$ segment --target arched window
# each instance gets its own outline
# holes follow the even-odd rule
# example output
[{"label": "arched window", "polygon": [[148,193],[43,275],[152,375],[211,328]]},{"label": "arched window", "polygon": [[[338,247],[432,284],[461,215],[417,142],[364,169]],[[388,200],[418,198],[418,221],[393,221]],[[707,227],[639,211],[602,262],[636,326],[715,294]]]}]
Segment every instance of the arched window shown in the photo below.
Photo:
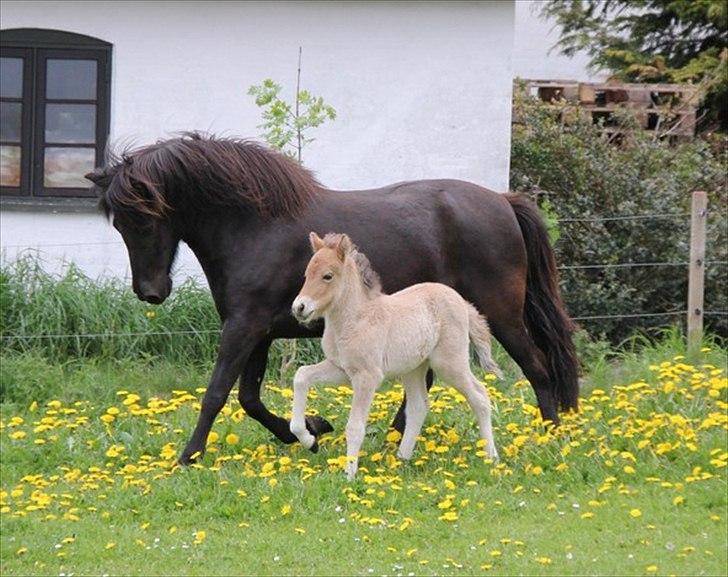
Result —
[{"label": "arched window", "polygon": [[111,44],[91,37],[62,31],[39,29],[11,29],[0,31],[0,193],[4,195],[41,197],[46,196],[87,196],[89,185],[82,176],[102,163],[109,130]]}]

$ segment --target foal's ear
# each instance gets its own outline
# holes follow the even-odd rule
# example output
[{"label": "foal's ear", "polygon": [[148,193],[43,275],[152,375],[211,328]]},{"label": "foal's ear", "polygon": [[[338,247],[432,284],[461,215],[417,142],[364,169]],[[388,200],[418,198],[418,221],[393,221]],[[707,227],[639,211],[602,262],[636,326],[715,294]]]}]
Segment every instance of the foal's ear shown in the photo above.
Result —
[{"label": "foal's ear", "polygon": [[325,244],[322,238],[320,238],[316,232],[310,232],[309,238],[312,250],[315,254],[319,250],[325,246]]},{"label": "foal's ear", "polygon": [[336,246],[336,252],[339,259],[343,262],[345,259],[346,255],[350,253],[352,249],[352,243],[349,237],[345,234],[341,234],[338,242]]}]

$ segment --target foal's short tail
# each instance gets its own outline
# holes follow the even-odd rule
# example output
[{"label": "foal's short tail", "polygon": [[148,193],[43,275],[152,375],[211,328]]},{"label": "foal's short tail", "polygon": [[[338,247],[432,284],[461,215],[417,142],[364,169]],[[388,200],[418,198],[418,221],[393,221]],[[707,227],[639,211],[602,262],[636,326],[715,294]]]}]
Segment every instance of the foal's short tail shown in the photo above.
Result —
[{"label": "foal's short tail", "polygon": [[479,364],[484,371],[494,373],[499,379],[503,377],[502,371],[492,358],[491,351],[491,335],[489,327],[485,319],[477,310],[474,306],[469,303],[468,305],[469,337],[474,346]]},{"label": "foal's short tail", "polygon": [[549,240],[546,228],[535,205],[522,195],[516,194],[505,194],[513,209],[525,241],[528,262],[526,296],[524,319],[527,330],[537,346],[546,356],[548,372],[553,394],[561,410],[578,409],[578,380],[579,366],[572,338],[574,326],[563,304],[558,283],[558,274],[554,256]]}]

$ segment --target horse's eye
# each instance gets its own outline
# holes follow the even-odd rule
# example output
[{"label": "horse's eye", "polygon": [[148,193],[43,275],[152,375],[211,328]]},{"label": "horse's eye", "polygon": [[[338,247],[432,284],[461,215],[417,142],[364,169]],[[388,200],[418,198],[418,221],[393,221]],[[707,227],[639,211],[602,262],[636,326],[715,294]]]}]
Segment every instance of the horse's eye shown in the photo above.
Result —
[{"label": "horse's eye", "polygon": [[331,281],[333,278],[333,274],[331,273],[327,273],[322,277],[324,281]]}]

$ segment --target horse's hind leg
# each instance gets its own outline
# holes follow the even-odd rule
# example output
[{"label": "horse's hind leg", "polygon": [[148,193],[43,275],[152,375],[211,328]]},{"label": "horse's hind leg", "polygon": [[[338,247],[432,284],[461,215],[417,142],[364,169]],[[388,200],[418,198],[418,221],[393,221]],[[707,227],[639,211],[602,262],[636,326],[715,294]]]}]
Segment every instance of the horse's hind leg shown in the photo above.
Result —
[{"label": "horse's hind leg", "polygon": [[[407,396],[406,394],[392,422],[391,427],[403,434],[406,424],[406,416]],[[426,391],[430,390],[433,384],[433,371],[429,368],[426,372],[425,382],[426,380]]]},{"label": "horse's hind leg", "polygon": [[408,401],[406,405],[406,420],[403,434],[398,453],[401,459],[408,460],[412,457],[415,444],[425,419],[428,408],[427,388],[425,382],[425,374],[427,370],[427,362],[401,378]]},{"label": "horse's hind leg", "polygon": [[506,351],[520,367],[534,389],[541,414],[544,421],[550,421],[555,425],[559,424],[556,400],[553,394],[545,355],[536,345],[521,321],[507,323],[491,323],[494,334]]}]

